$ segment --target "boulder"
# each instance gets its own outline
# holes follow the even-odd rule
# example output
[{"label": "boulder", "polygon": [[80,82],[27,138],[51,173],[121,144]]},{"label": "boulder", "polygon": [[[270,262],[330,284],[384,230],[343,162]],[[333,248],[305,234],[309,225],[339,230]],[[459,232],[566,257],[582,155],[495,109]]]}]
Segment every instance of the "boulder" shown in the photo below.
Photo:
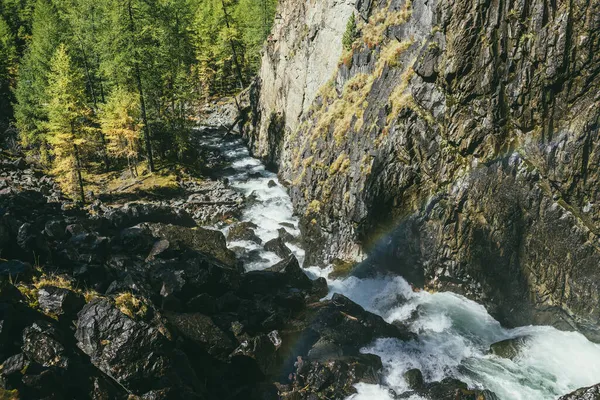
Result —
[{"label": "boulder", "polygon": [[498,400],[498,397],[492,392],[488,390],[469,389],[467,384],[456,379],[450,378],[446,378],[441,381],[428,383],[419,389],[412,392],[406,392],[396,398],[407,399],[416,394],[429,399],[452,400]]},{"label": "boulder", "polygon": [[303,271],[294,255],[290,253],[285,259],[267,269],[266,271],[276,272],[282,274],[285,284],[298,288],[305,289],[312,287],[312,282],[308,276]]},{"label": "boulder", "polygon": [[409,388],[413,390],[418,390],[422,389],[424,385],[424,381],[422,373],[420,370],[415,368],[416,369],[411,369],[405,372],[403,376]]},{"label": "boulder", "polygon": [[273,252],[282,258],[286,258],[293,253],[284,243],[281,238],[275,238],[265,243],[264,248],[267,251]]},{"label": "boulder", "polygon": [[23,353],[19,353],[8,358],[3,362],[0,368],[0,374],[6,377],[16,373],[20,373],[28,367],[30,363],[27,357]]},{"label": "boulder", "polygon": [[168,259],[157,259],[147,264],[148,280],[152,287],[154,292],[165,297],[171,295],[175,296],[184,303],[201,293],[206,293],[212,296],[219,296],[229,291],[238,289],[240,280],[240,272],[225,265],[212,258],[200,253],[191,252],[182,254],[178,258]]},{"label": "boulder", "polygon": [[80,294],[68,289],[51,286],[45,286],[38,290],[38,300],[40,308],[47,312],[51,313],[58,316],[74,317],[85,304],[85,298]]},{"label": "boulder", "polygon": [[10,260],[8,261],[0,262],[0,281],[30,281],[33,271],[32,266],[28,263],[22,261],[16,260]]},{"label": "boulder", "polygon": [[187,303],[187,308],[189,311],[200,312],[204,314],[209,315],[215,313],[217,307],[217,303],[216,299],[212,296],[206,293],[202,293],[190,299]]},{"label": "boulder", "polygon": [[136,321],[122,313],[108,298],[96,298],[91,301],[79,312],[75,337],[79,348],[90,357],[91,362],[102,371],[116,380],[126,388],[134,393],[141,394],[153,389],[159,389],[171,386],[174,370],[172,355],[172,346],[166,338],[160,333],[158,329],[144,322]]},{"label": "boulder", "polygon": [[504,358],[511,359],[511,360],[518,356],[522,348],[528,344],[526,343],[530,340],[530,336],[522,336],[518,337],[512,338],[493,343],[490,347],[490,353]]},{"label": "boulder", "polygon": [[56,367],[65,369],[68,368],[70,362],[67,350],[63,344],[64,340],[61,336],[60,332],[52,325],[43,321],[38,321],[23,331],[23,344],[22,349],[29,359],[45,367]]},{"label": "boulder", "polygon": [[592,386],[578,389],[570,393],[559,398],[558,400],[600,400],[600,383]]},{"label": "boulder", "polygon": [[266,375],[275,374],[278,370],[279,365],[276,352],[277,351],[277,347],[273,340],[268,335],[264,334],[243,341],[232,353],[232,357],[244,356],[254,359],[259,367],[262,373]]},{"label": "boulder", "polygon": [[236,346],[229,336],[218,327],[214,323],[210,317],[197,313],[168,313],[166,316],[171,325],[185,338],[195,343],[211,355],[220,359],[226,359],[229,354],[234,350]]},{"label": "boulder", "polygon": [[41,257],[45,259],[49,253],[49,247],[42,233],[37,230],[35,226],[29,223],[24,223],[19,228],[16,239],[18,245],[25,254],[30,257],[34,255],[37,257]]},{"label": "boulder", "polygon": [[56,240],[60,240],[64,238],[66,234],[66,225],[64,221],[60,220],[51,220],[45,223],[44,232],[49,238]]},{"label": "boulder", "polygon": [[228,232],[227,239],[229,241],[250,241],[254,242],[258,244],[262,244],[262,240],[256,235],[254,229],[256,229],[257,225],[251,222],[241,222],[231,226]]},{"label": "boulder", "polygon": [[159,224],[144,224],[143,226],[148,229],[155,238],[169,240],[169,250],[177,250],[188,249],[200,252],[211,256],[227,266],[231,268],[237,268],[237,260],[234,252],[228,249],[225,237],[222,232],[214,230],[197,227],[192,228],[183,226]]},{"label": "boulder", "polygon": [[338,359],[343,356],[343,350],[336,344],[323,339],[320,339],[312,346],[308,353],[307,359],[311,361],[325,361],[329,360]]},{"label": "boulder", "polygon": [[194,227],[196,224],[192,217],[184,210],[177,210],[171,207],[163,206],[150,203],[128,203],[122,207],[110,209],[103,215],[95,217],[100,223],[102,229],[115,229],[119,230],[142,223],[155,223],[170,224],[187,227]]},{"label": "boulder", "polygon": [[278,234],[278,237],[284,242],[290,243],[294,243],[298,241],[297,240],[296,237],[289,233],[286,229],[282,227],[277,230]]},{"label": "boulder", "polygon": [[370,343],[377,338],[384,337],[391,337],[406,340],[414,339],[415,335],[408,331],[387,323],[383,318],[366,310],[343,295],[336,293],[331,300],[315,304],[312,309],[313,314],[310,320],[310,329],[318,334],[321,340],[334,344],[340,348],[345,356],[353,356],[358,354],[360,348]]},{"label": "boulder", "polygon": [[344,357],[328,361],[305,361],[300,356],[295,364],[296,372],[290,375],[292,382],[292,388],[288,393],[284,393],[284,398],[292,398],[305,399],[322,398],[342,400],[356,393],[355,384],[361,382],[372,384],[379,384],[381,380],[382,365],[381,360],[378,356],[370,354],[361,354],[353,357]]}]

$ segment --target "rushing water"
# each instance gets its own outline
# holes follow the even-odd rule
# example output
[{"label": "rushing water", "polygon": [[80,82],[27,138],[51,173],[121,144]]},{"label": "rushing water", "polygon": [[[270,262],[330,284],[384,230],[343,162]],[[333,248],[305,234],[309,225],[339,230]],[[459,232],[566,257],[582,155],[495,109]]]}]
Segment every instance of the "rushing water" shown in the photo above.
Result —
[{"label": "rushing water", "polygon": [[[391,278],[361,279],[351,277],[340,280],[328,280],[331,294],[342,293],[368,310],[380,315],[389,322],[404,321],[418,336],[418,340],[406,342],[388,338],[378,339],[362,351],[380,355],[385,368],[385,380],[383,385],[357,384],[358,394],[350,397],[354,400],[378,400],[391,399],[388,388],[400,393],[409,390],[402,374],[411,368],[421,369],[426,381],[438,381],[446,377],[454,377],[468,383],[470,387],[490,389],[502,400],[538,400],[554,399],[575,389],[600,382],[600,345],[592,343],[579,333],[559,331],[551,327],[533,326],[505,329],[487,313],[484,307],[459,295],[445,292],[440,293],[414,292],[405,280],[400,277]],[[252,158],[240,138],[223,140],[222,133],[214,132],[203,139],[204,145],[220,150],[231,164],[226,173],[232,187],[257,200],[246,208],[241,219],[257,224],[256,234],[265,242],[278,236],[277,230],[283,226],[295,236],[299,236],[298,221],[294,216],[290,199],[285,189],[278,183],[275,174],[266,170],[259,160]],[[496,341],[523,336],[530,338],[514,361],[489,354],[489,346]],[[262,260],[247,265],[246,269],[263,269],[280,260],[275,254],[264,251],[260,245],[244,241],[230,243],[230,247],[239,246],[260,252]],[[305,270],[310,277],[327,276],[330,270],[310,267]],[[287,243],[301,263],[305,253],[300,247]],[[269,187],[270,180],[277,182],[277,186]]]}]

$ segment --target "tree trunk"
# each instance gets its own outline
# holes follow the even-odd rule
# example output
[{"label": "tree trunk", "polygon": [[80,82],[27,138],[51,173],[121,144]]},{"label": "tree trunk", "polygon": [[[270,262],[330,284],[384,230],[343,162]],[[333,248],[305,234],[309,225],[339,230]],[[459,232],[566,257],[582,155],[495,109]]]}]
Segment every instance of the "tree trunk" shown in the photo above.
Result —
[{"label": "tree trunk", "polygon": [[76,163],[76,172],[78,180],[80,196],[80,200],[82,204],[85,204],[85,198],[83,181],[81,171],[81,164],[78,147],[74,142],[73,146]]},{"label": "tree trunk", "polygon": [[[144,123],[144,135],[146,150],[150,172],[154,172],[155,170],[152,152],[151,141],[151,136],[150,129],[148,123],[142,83],[141,75],[138,62],[139,61],[135,60],[135,75],[139,97],[140,97],[140,105],[143,123]],[[133,36],[135,35],[135,31],[132,7],[131,6],[131,0],[128,3],[128,10],[130,22],[130,30]]]},{"label": "tree trunk", "polygon": [[[244,83],[240,65],[238,61],[237,53],[235,47],[234,41],[230,39],[229,41],[231,46],[234,64],[235,65],[240,89],[244,88]],[[221,0],[222,5],[225,19],[225,22],[228,29],[230,28],[229,17],[224,0]]]}]

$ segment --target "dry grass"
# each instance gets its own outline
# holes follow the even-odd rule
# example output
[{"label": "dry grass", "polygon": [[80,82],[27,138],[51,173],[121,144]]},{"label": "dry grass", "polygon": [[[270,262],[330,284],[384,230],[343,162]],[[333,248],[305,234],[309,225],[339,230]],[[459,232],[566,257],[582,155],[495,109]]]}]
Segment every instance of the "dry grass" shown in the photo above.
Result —
[{"label": "dry grass", "polygon": [[46,287],[57,287],[66,289],[73,290],[73,282],[64,275],[44,275],[34,280],[34,284],[33,284],[35,288],[40,289]]},{"label": "dry grass", "polygon": [[372,48],[382,43],[384,39],[384,32],[390,27],[400,25],[406,22],[410,18],[412,11],[412,0],[407,0],[401,10],[389,12],[390,3],[388,2],[387,6],[382,8],[372,15],[367,22],[360,27],[362,39],[366,45]]},{"label": "dry grass", "polygon": [[130,292],[122,293],[115,298],[115,303],[116,305],[122,313],[134,319],[141,318],[145,318],[148,312],[148,308],[143,299],[140,298]]},{"label": "dry grass", "polygon": [[[39,290],[45,287],[56,287],[70,290],[76,293],[83,295],[87,303],[93,299],[100,296],[100,294],[93,290],[89,289],[83,290],[74,286],[74,281],[63,275],[55,275],[53,274],[49,275],[43,274],[40,276],[34,278],[33,283],[29,285],[25,284],[17,284],[16,287],[22,293],[30,307],[35,308],[39,308]],[[56,317],[52,315],[46,314],[52,317]]]},{"label": "dry grass", "polygon": [[312,200],[310,204],[308,206],[306,210],[305,214],[308,215],[312,213],[318,213],[321,209],[321,202],[318,200]]},{"label": "dry grass", "polygon": [[138,173],[137,177],[132,175],[127,169],[119,171],[113,171],[106,173],[90,173],[84,172],[85,187],[86,191],[90,190],[96,194],[112,194],[116,193],[121,194],[156,193],[167,191],[179,190],[177,172],[168,168],[163,168],[150,174],[146,161],[137,164],[136,168]]},{"label": "dry grass", "polygon": [[37,289],[34,287],[22,284],[19,284],[15,286],[17,287],[17,288],[25,298],[26,300],[28,305],[32,308],[36,308],[39,306],[38,293]]},{"label": "dry grass", "polygon": [[341,153],[338,157],[331,165],[329,169],[329,174],[330,176],[334,175],[339,172],[342,173],[346,172],[346,171],[350,164],[350,160],[348,156],[344,153]]},{"label": "dry grass", "polygon": [[19,400],[20,398],[19,392],[16,390],[11,390],[0,388],[0,400]]}]

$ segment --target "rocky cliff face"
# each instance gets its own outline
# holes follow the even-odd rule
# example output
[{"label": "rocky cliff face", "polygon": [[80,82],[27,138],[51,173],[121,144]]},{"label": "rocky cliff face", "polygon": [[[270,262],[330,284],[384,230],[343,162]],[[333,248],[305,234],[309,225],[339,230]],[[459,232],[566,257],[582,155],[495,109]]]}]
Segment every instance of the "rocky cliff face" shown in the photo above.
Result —
[{"label": "rocky cliff face", "polygon": [[[595,325],[600,315],[600,238],[600,91],[600,2],[584,0],[552,1],[395,0],[343,2],[316,0],[309,2],[281,2],[278,22],[264,52],[258,105],[253,114],[254,128],[245,131],[254,152],[278,166],[281,177],[288,183],[308,241],[307,263],[320,264],[336,259],[362,261],[355,274],[387,271],[402,274],[415,285],[460,292],[485,304],[504,324],[551,323],[563,329],[581,329],[590,339],[600,339]],[[340,40],[351,11],[356,13],[359,34],[351,50],[343,50]]]}]

